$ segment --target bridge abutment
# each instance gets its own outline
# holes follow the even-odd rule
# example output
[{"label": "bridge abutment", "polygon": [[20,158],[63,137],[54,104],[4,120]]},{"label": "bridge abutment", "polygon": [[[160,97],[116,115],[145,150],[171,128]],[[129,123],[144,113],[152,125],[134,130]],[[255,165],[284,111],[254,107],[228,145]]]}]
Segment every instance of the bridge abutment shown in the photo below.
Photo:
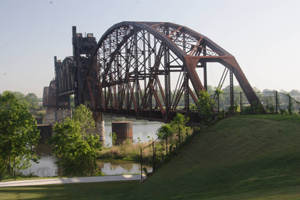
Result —
[{"label": "bridge abutment", "polygon": [[103,146],[105,146],[105,128],[102,114],[100,113],[93,112],[93,117],[95,121],[95,130],[96,134],[100,136],[100,140],[101,140]]}]

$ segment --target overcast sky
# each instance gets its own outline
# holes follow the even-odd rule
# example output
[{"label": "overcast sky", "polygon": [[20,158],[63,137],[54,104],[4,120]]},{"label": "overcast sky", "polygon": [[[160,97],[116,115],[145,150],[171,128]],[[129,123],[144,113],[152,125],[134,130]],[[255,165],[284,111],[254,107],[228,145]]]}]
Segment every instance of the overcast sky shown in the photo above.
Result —
[{"label": "overcast sky", "polygon": [[[37,96],[42,97],[43,87],[49,85],[50,80],[54,79],[54,55],[63,60],[67,56],[72,56],[72,26],[77,26],[77,32],[92,33],[99,40],[103,33],[114,24],[123,21],[153,21],[172,22],[186,26],[208,37],[229,52],[234,55],[252,86],[262,90],[267,88],[272,89],[289,91],[293,89],[300,90],[300,0],[253,0],[249,1],[235,0],[120,0],[30,0],[0,0],[0,93],[6,90],[17,91],[24,93],[35,92]],[[213,69],[209,69],[209,84],[214,85],[218,83],[218,74],[213,74]]]}]

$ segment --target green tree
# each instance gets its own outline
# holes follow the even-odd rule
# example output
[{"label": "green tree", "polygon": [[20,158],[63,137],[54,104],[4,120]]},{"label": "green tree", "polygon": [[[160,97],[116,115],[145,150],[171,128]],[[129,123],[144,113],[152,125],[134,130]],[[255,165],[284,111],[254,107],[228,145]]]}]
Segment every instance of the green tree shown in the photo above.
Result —
[{"label": "green tree", "polygon": [[37,129],[36,122],[33,116],[29,112],[25,105],[20,103],[18,99],[10,92],[6,91],[1,95],[0,93],[0,158],[1,156],[0,162],[5,165],[8,175],[14,175],[17,170],[29,168],[30,164],[30,160],[37,162],[37,157],[33,149],[34,149],[38,143],[40,137],[39,132]]},{"label": "green tree", "polygon": [[59,158],[58,165],[62,166],[64,175],[69,176],[74,176],[93,175],[97,174],[97,169],[96,160],[97,154],[101,149],[101,143],[98,135],[94,136],[95,130],[95,124],[93,120],[91,111],[86,107],[81,105],[76,108],[72,119],[67,117],[61,124],[56,123],[54,129],[55,134],[50,141],[53,145],[53,151],[55,155]]},{"label": "green tree", "polygon": [[25,100],[29,102],[30,104],[30,108],[28,109],[37,109],[38,107],[38,99],[35,93],[29,93],[25,96]]},{"label": "green tree", "polygon": [[213,109],[214,103],[213,99],[211,99],[209,94],[205,91],[200,91],[199,94],[198,102],[197,103],[197,107],[200,113],[200,114],[204,120],[204,123],[207,124],[208,122],[208,120],[212,119],[213,113]]},{"label": "green tree", "polygon": [[[111,137],[112,141],[112,145],[113,145],[117,144],[115,143],[117,139],[117,134],[114,132],[112,132],[108,135]],[[107,146],[109,145],[108,143]],[[138,137],[138,139],[139,139],[139,138]]]},{"label": "green tree", "polygon": [[157,135],[160,140],[164,140],[166,144],[166,153],[168,153],[168,137],[169,139],[172,135],[172,130],[170,124],[165,124],[161,126],[157,131]]},{"label": "green tree", "polygon": [[78,122],[79,122],[81,129],[82,133],[81,133],[84,140],[91,135],[93,135],[95,132],[95,122],[93,118],[92,112],[85,106],[81,104],[75,110],[73,114],[72,119]]},{"label": "green tree", "polygon": [[171,130],[172,128],[172,133],[178,137],[178,147],[180,146],[182,139],[182,138],[186,136],[187,127],[185,126],[189,119],[187,118],[183,115],[179,113],[178,112],[170,124]]},{"label": "green tree", "polygon": [[217,105],[218,115],[220,111],[220,96],[223,92],[221,89],[217,88],[216,88],[214,93],[217,99]]},{"label": "green tree", "polygon": [[18,99],[20,103],[26,106],[27,109],[28,107],[28,110],[31,106],[30,102],[29,102],[25,99],[25,95],[23,93],[19,92],[12,92],[12,93],[16,98],[17,99]]}]

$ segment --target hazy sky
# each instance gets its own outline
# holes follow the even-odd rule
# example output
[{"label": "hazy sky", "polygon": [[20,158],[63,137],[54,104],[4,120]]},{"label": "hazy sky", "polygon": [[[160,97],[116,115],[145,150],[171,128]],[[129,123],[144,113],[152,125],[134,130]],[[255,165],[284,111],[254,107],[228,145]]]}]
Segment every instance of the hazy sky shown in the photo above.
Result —
[{"label": "hazy sky", "polygon": [[[296,0],[217,0],[102,0],[94,0],[0,0],[0,93],[6,90],[19,91],[25,93],[33,92],[42,97],[43,87],[48,86],[50,81],[54,78],[54,55],[61,59],[72,55],[72,26],[77,26],[77,31],[84,33],[93,33],[98,40],[109,27],[121,21],[163,21],[177,23],[188,27],[208,37],[235,56],[251,85],[263,90],[264,88],[289,91],[293,89],[300,89],[300,1]],[[217,74],[211,73],[214,69],[209,69],[209,84],[217,84],[219,78]]]}]

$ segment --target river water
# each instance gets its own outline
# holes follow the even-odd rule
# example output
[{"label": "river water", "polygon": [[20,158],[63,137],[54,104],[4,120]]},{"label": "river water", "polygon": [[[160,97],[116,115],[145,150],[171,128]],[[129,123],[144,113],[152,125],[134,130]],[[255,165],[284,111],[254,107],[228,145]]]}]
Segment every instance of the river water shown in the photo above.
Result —
[{"label": "river water", "polygon": [[[132,121],[133,127],[133,142],[147,142],[152,139],[157,139],[156,130],[164,123],[152,121],[140,120],[125,118],[118,118],[114,117],[104,116],[103,118],[105,122],[105,146],[111,146],[112,140],[110,136],[111,130],[111,125],[112,121]],[[42,144],[37,147],[37,154],[40,156],[39,163],[31,162],[32,166],[30,168],[21,171],[24,175],[28,175],[32,174],[41,177],[45,177],[62,176],[62,170],[54,163],[58,160],[55,156],[51,155],[51,146]],[[140,167],[140,163],[134,163],[130,162],[122,163],[98,162],[98,168],[102,171],[104,175],[109,175],[132,174],[139,174],[141,170]],[[148,166],[146,171],[151,172],[152,168]]]}]

